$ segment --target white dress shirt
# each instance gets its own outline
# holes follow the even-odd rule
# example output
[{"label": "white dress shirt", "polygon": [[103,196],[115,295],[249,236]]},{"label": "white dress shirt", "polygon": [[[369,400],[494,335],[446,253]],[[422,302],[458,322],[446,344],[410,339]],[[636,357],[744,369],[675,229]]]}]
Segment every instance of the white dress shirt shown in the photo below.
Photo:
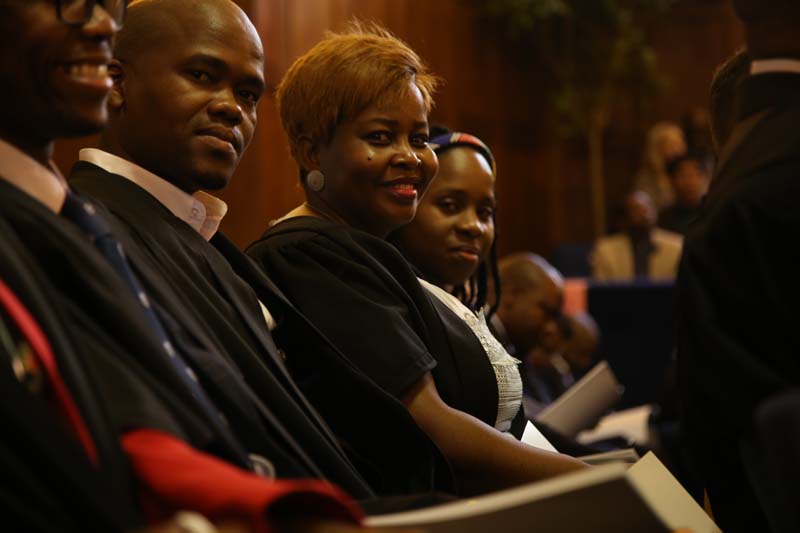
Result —
[{"label": "white dress shirt", "polygon": [[64,203],[68,187],[66,181],[51,160],[49,166],[44,166],[13,145],[0,139],[0,178],[21,190],[43,204],[53,212],[59,213]]},{"label": "white dress shirt", "polygon": [[119,175],[136,184],[154,197],[168,209],[173,215],[187,223],[194,229],[206,240],[210,240],[218,230],[221,221],[227,211],[227,205],[222,200],[201,191],[191,195],[183,191],[171,183],[136,164],[114,155],[98,149],[89,148],[81,150],[79,154],[80,160],[91,163],[111,173]]}]

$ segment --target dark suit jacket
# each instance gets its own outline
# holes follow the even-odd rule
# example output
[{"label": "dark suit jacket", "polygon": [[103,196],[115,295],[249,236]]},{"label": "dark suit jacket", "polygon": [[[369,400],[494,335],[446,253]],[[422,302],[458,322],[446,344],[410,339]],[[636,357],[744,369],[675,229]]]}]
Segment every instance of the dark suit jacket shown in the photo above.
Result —
[{"label": "dark suit jacket", "polygon": [[800,247],[797,242],[800,237],[800,116],[800,75],[770,74],[750,77],[740,86],[740,121],[723,151],[718,169],[701,212],[687,232],[677,288],[678,363],[683,402],[683,428],[689,455],[708,491],[716,518],[724,531],[765,531],[765,519],[758,502],[758,480],[753,484],[741,454],[753,445],[753,411],[764,398],[800,381],[800,338],[796,333],[798,303],[800,299]]}]

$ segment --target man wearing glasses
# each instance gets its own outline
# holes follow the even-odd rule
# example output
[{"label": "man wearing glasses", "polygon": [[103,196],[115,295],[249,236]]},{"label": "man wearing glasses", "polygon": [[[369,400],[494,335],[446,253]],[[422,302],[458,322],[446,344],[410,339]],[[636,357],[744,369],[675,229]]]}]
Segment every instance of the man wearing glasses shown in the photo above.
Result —
[{"label": "man wearing glasses", "polygon": [[[233,522],[238,529],[265,531],[300,515],[336,520],[333,531],[348,531],[361,514],[338,489],[317,481],[290,482],[266,479],[246,470],[251,465],[246,457],[238,469],[236,437],[226,433],[224,421],[209,422],[205,414],[215,408],[192,379],[191,368],[177,364],[162,321],[143,292],[133,292],[137,277],[126,267],[124,249],[102,247],[113,239],[94,205],[74,194],[51,161],[54,140],[94,133],[103,127],[107,119],[106,102],[112,82],[108,69],[111,59],[111,39],[121,26],[126,9],[126,0],[0,0],[0,70],[7,78],[0,88],[0,281],[0,389],[4,393],[0,414],[5,429],[15,430],[0,442],[0,501],[5,523],[21,524],[25,530],[118,531],[137,527],[144,521],[162,520],[182,509],[196,510],[215,520]],[[291,531],[329,531],[323,522],[305,520]],[[166,378],[154,379],[152,369],[160,364]]]},{"label": "man wearing glasses", "polygon": [[[88,374],[48,308],[46,289],[34,276],[18,241],[36,237],[18,233],[3,208],[0,223],[0,290],[0,389],[3,395],[1,420],[5,431],[1,450],[4,524],[22,524],[31,529],[74,531],[81,529],[117,531],[138,526],[141,520],[130,485],[127,466],[106,410],[95,406],[95,397],[78,384],[84,383]],[[54,218],[66,191],[65,182],[50,161],[54,138],[96,132],[106,121],[105,103],[109,80],[105,69],[110,57],[110,41],[121,22],[126,2],[105,2],[106,8],[93,9],[94,2],[55,2],[20,0],[0,1],[0,66],[5,78],[0,91],[5,103],[0,110],[0,189],[4,202],[15,197],[53,207]],[[49,376],[45,370],[51,349],[57,359],[56,373]],[[79,416],[64,417],[70,409]],[[53,394],[59,387],[64,394]]]}]

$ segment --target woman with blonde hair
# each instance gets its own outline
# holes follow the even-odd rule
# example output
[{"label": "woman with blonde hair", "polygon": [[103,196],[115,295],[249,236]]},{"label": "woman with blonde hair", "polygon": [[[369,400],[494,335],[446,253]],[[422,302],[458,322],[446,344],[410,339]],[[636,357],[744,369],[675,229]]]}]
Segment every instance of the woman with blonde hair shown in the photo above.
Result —
[{"label": "woman with blonde hair", "polygon": [[580,461],[558,454],[539,451],[494,428],[498,404],[486,407],[485,394],[497,395],[497,382],[481,345],[460,317],[427,293],[402,255],[385,238],[391,231],[413,220],[420,199],[438,170],[438,161],[429,144],[428,117],[437,80],[411,48],[381,28],[357,25],[345,33],[331,34],[293,64],[276,91],[281,119],[300,173],[306,201],[277,222],[248,251],[296,305],[339,350],[335,355],[310,344],[298,345],[287,357],[287,365],[375,489],[383,495],[442,489],[460,494],[478,493],[544,478],[586,467]]}]

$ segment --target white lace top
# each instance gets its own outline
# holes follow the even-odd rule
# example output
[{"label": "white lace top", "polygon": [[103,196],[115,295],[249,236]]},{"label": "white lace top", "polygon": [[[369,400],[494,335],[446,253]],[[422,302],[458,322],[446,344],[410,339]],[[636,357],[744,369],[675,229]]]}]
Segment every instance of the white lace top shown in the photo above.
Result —
[{"label": "white lace top", "polygon": [[491,363],[496,377],[498,388],[498,408],[495,428],[503,432],[509,432],[512,422],[520,407],[522,399],[522,383],[520,374],[516,366],[522,362],[511,356],[494,336],[489,329],[482,311],[475,313],[468,308],[457,298],[439,287],[420,279],[422,286],[452,310],[458,316],[462,318],[478,339]]}]

